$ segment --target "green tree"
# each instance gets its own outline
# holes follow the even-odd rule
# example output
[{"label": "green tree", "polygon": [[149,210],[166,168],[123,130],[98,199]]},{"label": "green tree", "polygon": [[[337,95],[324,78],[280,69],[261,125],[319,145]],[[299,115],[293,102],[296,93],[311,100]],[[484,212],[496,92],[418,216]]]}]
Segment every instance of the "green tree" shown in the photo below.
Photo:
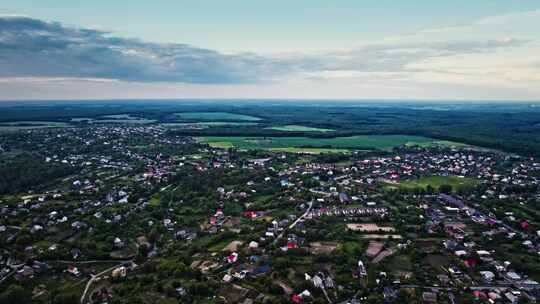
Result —
[{"label": "green tree", "polygon": [[4,292],[0,294],[0,303],[5,304],[11,304],[30,303],[31,301],[31,294],[29,290],[25,289],[19,285],[10,285]]}]

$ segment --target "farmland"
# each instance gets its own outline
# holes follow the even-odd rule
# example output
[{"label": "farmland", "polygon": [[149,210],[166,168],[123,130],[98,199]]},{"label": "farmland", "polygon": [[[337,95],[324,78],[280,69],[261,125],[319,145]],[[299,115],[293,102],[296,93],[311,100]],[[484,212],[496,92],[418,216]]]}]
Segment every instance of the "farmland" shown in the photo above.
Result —
[{"label": "farmland", "polygon": [[14,122],[10,122],[0,123],[0,131],[13,131],[33,129],[46,128],[58,128],[71,126],[69,124],[61,122],[45,121],[16,121]]},{"label": "farmland", "polygon": [[355,149],[359,150],[366,149],[390,149],[396,146],[408,144],[426,144],[434,141],[433,139],[417,136],[395,135],[359,135],[358,136],[327,138],[289,137],[244,137],[240,136],[220,137],[198,137],[199,142],[208,144],[213,147],[226,148],[234,147],[241,149],[265,149],[269,150],[299,148],[310,148],[341,149],[337,152],[344,150]]},{"label": "farmland", "polygon": [[185,113],[174,113],[174,115],[184,120],[210,121],[258,121],[262,119],[254,116],[238,114],[225,112],[187,112]]},{"label": "farmland", "polygon": [[330,129],[320,128],[310,127],[299,125],[286,125],[284,126],[277,126],[269,128],[269,129],[278,131],[293,132],[329,132],[334,131],[336,130]]},{"label": "farmland", "polygon": [[230,122],[215,121],[211,122],[207,122],[185,123],[163,123],[159,125],[167,128],[176,129],[176,128],[181,129],[204,129],[208,128],[227,127],[235,127],[250,126],[254,126],[258,123],[248,122]]}]

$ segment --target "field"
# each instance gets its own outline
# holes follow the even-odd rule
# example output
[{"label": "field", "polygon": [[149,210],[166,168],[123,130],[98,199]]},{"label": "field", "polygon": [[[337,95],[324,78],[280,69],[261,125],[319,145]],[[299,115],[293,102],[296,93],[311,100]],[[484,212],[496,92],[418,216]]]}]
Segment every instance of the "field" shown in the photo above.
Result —
[{"label": "field", "polygon": [[214,122],[208,122],[186,123],[163,123],[159,125],[161,126],[173,129],[177,128],[180,129],[203,129],[217,127],[233,127],[252,126],[257,125],[257,123],[249,122],[224,122],[216,121]]},{"label": "field", "polygon": [[349,153],[349,150],[345,149],[341,149],[321,148],[306,148],[292,147],[289,147],[285,148],[272,148],[268,149],[271,151],[278,152],[299,153],[308,154],[315,154],[334,153]]},{"label": "field", "polygon": [[69,127],[70,125],[66,123],[61,122],[45,121],[17,121],[15,122],[10,122],[0,123],[0,131],[15,131],[32,129],[47,128],[56,128]]},{"label": "field", "polygon": [[71,122],[78,123],[87,123],[91,124],[108,123],[113,123],[136,124],[147,124],[156,122],[156,120],[133,116],[129,114],[120,114],[116,115],[104,115],[97,119],[85,117],[81,117],[71,118]]},{"label": "field", "polygon": [[327,132],[336,131],[332,129],[330,129],[318,128],[299,125],[287,125],[283,126],[278,126],[267,128],[278,131],[295,132]]},{"label": "field", "polygon": [[188,112],[184,113],[175,113],[173,114],[182,119],[190,120],[209,121],[257,121],[261,120],[260,118],[253,116],[232,113],[224,112]]},{"label": "field", "polygon": [[426,143],[418,144],[420,146],[430,146],[437,145],[441,146],[458,147],[471,147],[471,146],[466,144],[452,141],[441,140],[437,140],[430,143]]},{"label": "field", "polygon": [[399,182],[399,187],[404,188],[412,189],[417,188],[425,188],[429,185],[437,190],[441,185],[451,185],[454,190],[470,187],[474,186],[478,181],[474,179],[470,178],[463,178],[455,176],[431,176],[429,177],[424,177],[419,179],[413,180],[407,180]]},{"label": "field", "polygon": [[135,119],[114,119],[96,120],[92,122],[95,123],[114,123],[133,124],[146,124],[153,123],[156,121],[154,120],[142,118],[137,118]]},{"label": "field", "polygon": [[[262,149],[283,151],[296,152],[302,152],[298,150],[299,149],[314,153],[329,152],[344,152],[350,149],[362,150],[363,149],[390,149],[396,146],[408,144],[426,144],[436,141],[429,138],[417,136],[395,135],[359,135],[348,137],[322,138],[294,137],[244,137],[240,136],[220,137],[199,137],[198,141],[217,148],[229,148],[233,147],[241,149]],[[319,149],[327,149],[326,151]]]}]

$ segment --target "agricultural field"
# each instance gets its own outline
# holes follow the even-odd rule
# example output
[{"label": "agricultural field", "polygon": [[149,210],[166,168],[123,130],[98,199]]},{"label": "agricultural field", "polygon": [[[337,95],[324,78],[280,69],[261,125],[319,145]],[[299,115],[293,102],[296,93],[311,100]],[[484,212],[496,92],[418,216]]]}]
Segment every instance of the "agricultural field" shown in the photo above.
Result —
[{"label": "agricultural field", "polygon": [[428,143],[421,143],[415,145],[426,147],[437,145],[439,146],[458,147],[473,147],[473,146],[458,142],[443,140],[438,140]]},{"label": "agricultural field", "polygon": [[148,119],[141,117],[133,116],[129,114],[120,114],[116,115],[106,115],[101,117],[106,119],[102,119],[91,121],[94,123],[117,123],[138,124],[146,124],[153,123],[156,121],[152,119]]},{"label": "agricultural field", "polygon": [[222,137],[198,137],[199,142],[208,144],[213,147],[222,148],[257,149],[279,150],[286,149],[299,148],[336,149],[340,150],[334,152],[341,152],[354,149],[358,150],[367,149],[390,149],[397,146],[408,144],[425,144],[436,141],[429,138],[417,136],[397,135],[359,135],[348,137],[322,138],[294,137],[244,137],[240,136]]},{"label": "agricultural field", "polygon": [[455,176],[431,176],[427,177],[423,177],[419,179],[413,180],[409,180],[401,181],[398,186],[401,188],[412,189],[417,188],[421,188],[425,189],[429,184],[433,189],[438,189],[442,185],[450,185],[455,190],[472,187],[478,183],[478,181],[472,178],[467,178]]},{"label": "agricultural field", "polygon": [[295,132],[331,132],[336,130],[330,129],[320,128],[310,127],[299,125],[285,125],[283,126],[278,126],[267,128],[269,129],[278,131]]},{"label": "agricultural field", "polygon": [[34,129],[47,128],[58,128],[67,127],[71,126],[67,123],[62,122],[46,121],[16,121],[14,122],[8,122],[0,123],[0,131],[14,131]]},{"label": "agricultural field", "polygon": [[133,116],[129,114],[119,114],[117,115],[104,115],[99,118],[95,119],[96,118],[81,117],[71,118],[71,122],[78,123],[87,123],[91,124],[108,123],[112,123],[135,124],[149,124],[157,121],[152,119],[148,119],[141,117]]},{"label": "agricultural field", "polygon": [[161,126],[173,129],[203,129],[221,127],[235,127],[250,126],[254,126],[258,123],[248,122],[223,122],[217,121],[215,122],[208,122],[186,123],[163,123],[159,125]]},{"label": "agricultural field", "polygon": [[306,154],[315,154],[334,153],[349,153],[350,151],[346,149],[342,149],[320,148],[310,148],[292,147],[289,147],[285,148],[272,148],[268,149],[271,151],[278,152],[299,153]]},{"label": "agricultural field", "polygon": [[186,112],[184,113],[173,113],[176,117],[187,120],[212,121],[258,121],[262,119],[254,116],[231,113],[225,112]]}]

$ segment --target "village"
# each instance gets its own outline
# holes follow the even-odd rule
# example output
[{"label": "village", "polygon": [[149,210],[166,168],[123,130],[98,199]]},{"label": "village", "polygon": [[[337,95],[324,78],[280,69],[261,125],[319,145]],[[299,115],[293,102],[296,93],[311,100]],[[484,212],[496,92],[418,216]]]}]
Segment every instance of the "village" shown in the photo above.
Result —
[{"label": "village", "polygon": [[535,303],[540,300],[540,161],[533,158],[468,146],[400,146],[388,151],[354,151],[331,163],[318,154],[227,148],[213,148],[190,137],[175,135],[158,126],[122,126],[118,125],[27,131],[2,139],[2,153],[14,156],[31,152],[36,168],[61,169],[66,173],[57,178],[37,180],[23,191],[0,196],[0,294],[7,297],[14,294],[33,303],[405,303]]}]

